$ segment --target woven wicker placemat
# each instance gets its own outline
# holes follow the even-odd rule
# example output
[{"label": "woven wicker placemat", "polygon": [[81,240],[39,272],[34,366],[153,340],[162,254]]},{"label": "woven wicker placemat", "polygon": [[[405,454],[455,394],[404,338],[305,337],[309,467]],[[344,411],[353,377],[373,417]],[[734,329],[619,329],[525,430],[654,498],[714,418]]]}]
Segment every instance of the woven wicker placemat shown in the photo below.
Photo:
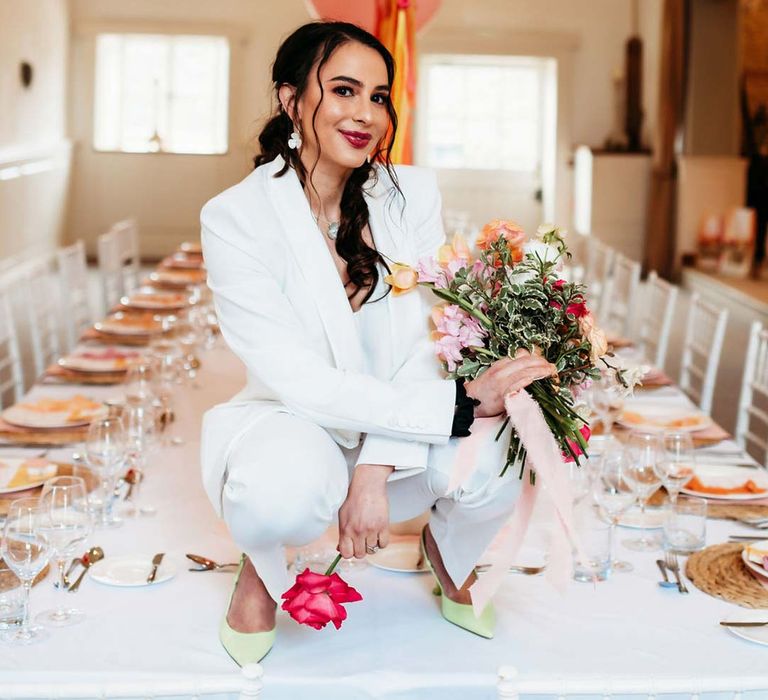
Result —
[{"label": "woven wicker placemat", "polygon": [[716,519],[744,519],[768,517],[768,505],[743,503],[742,504],[732,503],[714,503],[710,500],[707,505],[707,513],[708,517]]},{"label": "woven wicker placemat", "polygon": [[55,365],[51,365],[42,376],[42,383],[78,384],[79,385],[112,385],[121,383],[125,381],[127,375],[127,371],[107,372],[84,372],[66,369]]},{"label": "woven wicker placemat", "polygon": [[[10,590],[18,587],[21,584],[18,578],[8,567],[4,560],[0,557],[0,592]],[[50,564],[46,564],[39,574],[35,578],[32,585],[36,585],[46,577],[50,569]]]},{"label": "woven wicker placemat", "polygon": [[710,595],[747,608],[768,608],[768,589],[761,584],[743,563],[741,556],[743,545],[738,543],[726,543],[711,546],[690,556],[686,564],[686,575],[697,588]]}]

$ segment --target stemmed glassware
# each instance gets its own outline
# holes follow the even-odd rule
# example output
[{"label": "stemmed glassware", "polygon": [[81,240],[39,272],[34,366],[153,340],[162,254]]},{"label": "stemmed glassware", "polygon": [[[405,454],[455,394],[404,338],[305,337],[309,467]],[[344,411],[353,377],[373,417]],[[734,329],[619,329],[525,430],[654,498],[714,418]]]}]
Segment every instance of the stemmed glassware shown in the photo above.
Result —
[{"label": "stemmed glassware", "polygon": [[60,476],[48,480],[44,485],[40,499],[39,530],[48,542],[50,553],[55,560],[58,572],[58,579],[54,585],[63,593],[59,595],[59,603],[56,609],[43,611],[36,616],[35,621],[54,626],[66,626],[82,621],[85,617],[85,613],[65,605],[67,586],[65,571],[66,562],[78,552],[91,530],[91,525],[85,481],[81,478],[70,476]]},{"label": "stemmed glassware", "polygon": [[658,549],[660,545],[658,538],[646,535],[646,509],[648,500],[661,484],[657,466],[661,458],[662,448],[660,435],[657,433],[631,432],[626,445],[627,456],[627,467],[626,474],[627,480],[634,490],[640,504],[641,534],[638,539],[624,541],[624,545],[631,549],[638,551],[652,551]]},{"label": "stemmed glassware", "polygon": [[143,400],[150,400],[153,398],[152,381],[152,370],[149,362],[142,362],[131,367],[128,372],[124,383],[126,396],[140,397]]},{"label": "stemmed glassware", "polygon": [[167,432],[168,425],[174,420],[173,397],[175,386],[180,380],[181,355],[177,346],[173,341],[162,339],[152,343],[151,351],[153,365],[152,378],[152,388],[155,399],[154,403],[158,422],[158,427],[161,438],[161,444],[164,446],[177,441],[169,439]]},{"label": "stemmed glassware", "polygon": [[657,463],[657,472],[668,493],[671,504],[675,504],[681,488],[693,477],[695,470],[695,454],[693,442],[690,433],[682,432],[665,432],[663,438],[663,450],[661,454],[661,458]]},{"label": "stemmed glassware", "polygon": [[30,591],[35,578],[48,563],[49,545],[44,533],[40,528],[39,498],[24,498],[13,501],[10,505],[4,528],[0,551],[5,562],[21,581],[24,593],[24,611],[22,623],[19,628],[5,632],[2,637],[4,641],[16,645],[26,645],[47,639],[48,633],[43,626],[30,624],[29,601]]},{"label": "stemmed glassware", "polygon": [[96,420],[90,425],[85,446],[85,455],[88,465],[98,473],[101,481],[101,492],[102,503],[95,523],[95,527],[116,527],[122,524],[119,518],[114,517],[113,511],[115,482],[118,474],[126,462],[128,445],[126,432],[121,418],[112,416]]},{"label": "stemmed glassware", "polygon": [[129,494],[137,494],[131,499],[133,503],[125,515],[133,516],[138,514],[151,515],[156,512],[156,508],[148,504],[136,505],[146,473],[148,454],[153,446],[155,430],[155,421],[154,408],[150,401],[142,401],[138,396],[128,396],[126,402],[122,416],[127,438],[127,460],[129,468],[126,478],[128,484]]},{"label": "stemmed glassware", "polygon": [[611,523],[611,567],[612,571],[627,572],[632,571],[633,567],[629,562],[616,560],[614,556],[614,541],[615,529],[621,517],[636,502],[636,495],[633,487],[627,478],[627,456],[623,449],[607,452],[603,457],[596,475],[592,483],[592,496],[594,501]]},{"label": "stemmed glassware", "polygon": [[614,422],[620,417],[624,406],[623,390],[612,372],[602,374],[600,379],[594,382],[590,390],[592,406],[600,421],[605,435],[610,435],[612,431]]}]

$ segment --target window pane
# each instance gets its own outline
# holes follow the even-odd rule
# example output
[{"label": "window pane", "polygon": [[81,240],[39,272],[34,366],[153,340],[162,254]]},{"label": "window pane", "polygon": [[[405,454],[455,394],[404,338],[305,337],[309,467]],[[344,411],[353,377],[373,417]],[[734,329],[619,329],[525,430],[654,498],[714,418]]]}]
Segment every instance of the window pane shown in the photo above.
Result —
[{"label": "window pane", "polygon": [[96,89],[94,145],[96,149],[136,152],[163,151],[181,153],[223,153],[227,150],[229,46],[225,37],[181,35],[101,34],[97,37],[96,54]]},{"label": "window pane", "polygon": [[542,135],[542,84],[544,74],[540,60],[526,57],[460,56],[428,58],[421,75],[425,85],[419,110],[423,124],[420,148],[426,166],[440,168],[461,168],[515,171],[529,173],[538,171],[540,146]]}]

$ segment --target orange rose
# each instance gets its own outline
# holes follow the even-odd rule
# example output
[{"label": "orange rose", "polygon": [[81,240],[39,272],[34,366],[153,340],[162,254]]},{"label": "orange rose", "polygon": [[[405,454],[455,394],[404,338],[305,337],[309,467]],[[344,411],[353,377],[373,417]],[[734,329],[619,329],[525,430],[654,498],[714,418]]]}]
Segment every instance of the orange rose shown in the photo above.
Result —
[{"label": "orange rose", "polygon": [[446,244],[440,247],[438,251],[437,257],[439,264],[444,266],[456,260],[469,260],[471,256],[470,250],[468,245],[461,234],[455,234],[451,244]]},{"label": "orange rose", "polygon": [[517,253],[518,249],[522,260],[522,247],[526,240],[526,236],[522,228],[516,223],[511,221],[495,219],[484,226],[477,238],[476,244],[479,249],[484,250],[490,247],[492,243],[502,237],[504,238],[509,248]]},{"label": "orange rose", "polygon": [[384,282],[391,286],[393,295],[397,296],[405,293],[416,287],[418,283],[418,274],[415,269],[406,264],[398,263],[393,263],[390,274],[384,277]]}]

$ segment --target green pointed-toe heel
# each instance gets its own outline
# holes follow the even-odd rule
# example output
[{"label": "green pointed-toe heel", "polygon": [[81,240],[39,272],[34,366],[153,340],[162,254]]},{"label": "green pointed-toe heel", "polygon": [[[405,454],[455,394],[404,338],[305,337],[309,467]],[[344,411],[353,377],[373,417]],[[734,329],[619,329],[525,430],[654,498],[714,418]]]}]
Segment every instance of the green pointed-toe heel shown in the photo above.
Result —
[{"label": "green pointed-toe heel", "polygon": [[233,630],[226,619],[238,582],[246,561],[246,555],[243,554],[238,568],[235,575],[234,583],[225,614],[220,626],[219,637],[224,648],[232,659],[240,666],[258,662],[266,656],[273,646],[276,634],[276,628],[264,632],[246,633]]},{"label": "green pointed-toe heel", "polygon": [[423,555],[429,569],[435,579],[436,584],[433,590],[433,594],[441,597],[441,608],[442,616],[448,621],[468,631],[488,639],[493,639],[496,622],[495,610],[491,602],[487,605],[479,617],[475,616],[472,605],[456,603],[442,593],[442,588],[436,575],[428,555],[426,547],[426,525],[421,534],[421,546]]}]

